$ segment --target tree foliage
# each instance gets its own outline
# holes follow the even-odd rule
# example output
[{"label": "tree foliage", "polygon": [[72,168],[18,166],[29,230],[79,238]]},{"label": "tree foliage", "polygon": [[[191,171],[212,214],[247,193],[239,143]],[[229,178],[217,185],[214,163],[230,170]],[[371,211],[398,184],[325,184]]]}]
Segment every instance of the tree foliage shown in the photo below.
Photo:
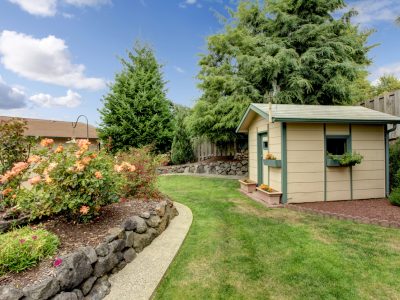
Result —
[{"label": "tree foliage", "polygon": [[175,110],[176,111],[175,118],[175,127],[173,140],[171,152],[171,160],[173,164],[183,164],[194,160],[194,155],[192,142],[190,137],[189,132],[185,123],[186,118],[190,115],[190,109],[185,107],[177,106]]},{"label": "tree foliage", "polygon": [[333,18],[332,13],[345,7],[344,0],[266,0],[262,5],[257,1],[244,0],[239,2],[237,10],[230,12],[231,16],[226,22],[223,32],[210,36],[207,41],[208,51],[200,60],[199,86],[203,93],[196,105],[189,126],[195,135],[204,135],[214,141],[227,141],[235,138],[234,130],[246,106],[251,102],[265,102],[271,90],[277,91],[275,101],[281,103],[314,104],[348,104],[353,102],[351,89],[355,81],[360,78],[364,69],[370,62],[366,56],[370,48],[365,45],[371,31],[361,32],[358,27],[351,24],[350,19],[356,13],[352,10],[338,18]]},{"label": "tree foliage", "polygon": [[31,139],[23,135],[27,125],[26,121],[19,119],[12,119],[8,121],[1,121],[0,124],[0,174],[8,170],[12,167],[15,162],[24,161],[27,157],[31,143]]},{"label": "tree foliage", "polygon": [[122,71],[116,74],[114,83],[110,86],[110,90],[103,100],[104,106],[100,111],[102,122],[99,131],[99,136],[110,148],[113,153],[119,150],[126,150],[132,147],[137,148],[152,144],[156,152],[168,152],[171,146],[173,126],[172,119],[172,104],[166,97],[165,83],[161,69],[162,66],[158,63],[152,50],[147,46],[143,46],[137,43],[132,51],[128,51],[128,59],[121,59]]},{"label": "tree foliage", "polygon": [[374,88],[374,92],[375,96],[378,96],[383,94],[386,92],[391,92],[400,89],[400,80],[396,77],[393,75],[383,75],[383,76],[379,78],[377,85]]}]

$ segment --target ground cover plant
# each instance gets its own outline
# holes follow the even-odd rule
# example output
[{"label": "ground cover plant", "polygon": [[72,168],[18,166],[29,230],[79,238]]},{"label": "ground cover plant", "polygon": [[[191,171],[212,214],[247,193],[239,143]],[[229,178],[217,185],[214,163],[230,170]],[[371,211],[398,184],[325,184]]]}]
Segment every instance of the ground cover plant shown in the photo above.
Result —
[{"label": "ground cover plant", "polygon": [[4,234],[0,234],[0,276],[8,272],[20,272],[33,266],[43,259],[54,254],[59,244],[59,240],[57,236],[43,229],[35,229],[28,226],[23,228],[14,230]]},{"label": "ground cover plant", "polygon": [[238,182],[229,180],[179,176],[166,176],[159,179],[160,190],[175,200],[190,207],[194,217],[192,226],[182,247],[156,292],[155,299],[396,299],[400,297],[400,287],[398,280],[400,273],[400,231],[371,225],[359,224],[311,215],[283,209],[268,209],[242,195],[238,190]]}]

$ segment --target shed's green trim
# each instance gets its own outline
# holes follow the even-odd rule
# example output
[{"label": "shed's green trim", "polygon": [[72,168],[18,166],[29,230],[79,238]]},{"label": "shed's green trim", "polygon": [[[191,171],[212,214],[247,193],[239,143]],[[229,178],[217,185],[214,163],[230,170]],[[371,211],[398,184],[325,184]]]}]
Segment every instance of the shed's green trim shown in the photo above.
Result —
[{"label": "shed's green trim", "polygon": [[324,138],[324,201],[327,201],[327,165],[327,150],[326,133],[326,123],[323,124]]},{"label": "shed's green trim", "polygon": [[286,204],[288,199],[287,190],[287,128],[286,123],[282,123],[281,126],[281,165],[282,165],[281,169],[281,173],[282,197],[282,204]]},{"label": "shed's green trim", "polygon": [[[350,175],[350,192],[351,200],[353,200],[353,175],[352,166],[349,167]],[[348,144],[349,152],[352,152],[352,126],[353,125],[349,124],[349,137]]]},{"label": "shed's green trim", "polygon": [[281,168],[281,160],[265,160],[264,158],[263,163],[263,164],[269,167],[276,168]]},{"label": "shed's green trim", "polygon": [[251,104],[250,104],[247,109],[242,118],[239,124],[236,129],[236,133],[238,133],[240,131],[240,127],[241,129],[243,123],[247,117],[248,114],[251,110],[262,116],[264,118],[268,120],[269,118],[268,114],[262,111],[262,110],[255,106]]},{"label": "shed's green trim", "polygon": [[385,153],[385,193],[386,197],[389,197],[390,189],[390,182],[389,163],[389,133],[387,127],[388,126],[385,126],[384,131]]},{"label": "shed's green trim", "polygon": [[268,135],[267,131],[259,131],[261,132],[257,132],[257,181],[258,185],[262,184],[263,182],[263,146],[262,137],[266,135],[267,137]]},{"label": "shed's green trim", "polygon": [[299,118],[287,118],[273,117],[272,120],[273,122],[302,123],[327,123],[348,124],[363,124],[367,125],[392,124],[400,124],[400,121],[394,120],[366,120],[344,119],[327,119],[319,118],[321,119]]}]

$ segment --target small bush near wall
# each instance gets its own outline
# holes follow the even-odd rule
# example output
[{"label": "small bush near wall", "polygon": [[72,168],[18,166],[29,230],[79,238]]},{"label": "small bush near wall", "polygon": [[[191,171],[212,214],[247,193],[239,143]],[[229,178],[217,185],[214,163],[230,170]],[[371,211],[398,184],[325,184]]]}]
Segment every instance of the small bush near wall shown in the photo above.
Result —
[{"label": "small bush near wall", "polygon": [[396,187],[398,188],[393,189],[389,197],[389,202],[390,200],[391,204],[398,206],[400,206],[400,187]]},{"label": "small bush near wall", "polygon": [[0,276],[10,271],[19,272],[29,268],[37,264],[42,259],[54,254],[59,244],[59,241],[57,236],[48,232],[48,231],[41,229],[33,229],[30,227],[26,227],[19,229],[0,235]]},{"label": "small bush near wall", "polygon": [[[118,172],[122,173],[126,178],[125,183],[122,189],[123,196],[129,198],[133,197],[140,198],[159,198],[159,193],[156,186],[158,173],[157,172],[158,167],[166,163],[169,159],[164,155],[155,155],[152,151],[152,147],[147,146],[140,148],[132,148],[129,152],[120,153],[117,157],[118,163],[116,167]],[[134,170],[130,168],[133,166]]]}]

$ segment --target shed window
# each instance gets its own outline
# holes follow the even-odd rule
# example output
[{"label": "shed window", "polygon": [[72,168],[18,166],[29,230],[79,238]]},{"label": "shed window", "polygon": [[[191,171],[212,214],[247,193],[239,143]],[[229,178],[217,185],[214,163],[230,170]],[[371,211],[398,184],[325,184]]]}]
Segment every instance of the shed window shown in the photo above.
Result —
[{"label": "shed window", "polygon": [[334,155],[342,155],[346,153],[348,151],[349,141],[348,142],[349,137],[337,136],[328,136],[327,135],[326,140],[327,153]]}]

